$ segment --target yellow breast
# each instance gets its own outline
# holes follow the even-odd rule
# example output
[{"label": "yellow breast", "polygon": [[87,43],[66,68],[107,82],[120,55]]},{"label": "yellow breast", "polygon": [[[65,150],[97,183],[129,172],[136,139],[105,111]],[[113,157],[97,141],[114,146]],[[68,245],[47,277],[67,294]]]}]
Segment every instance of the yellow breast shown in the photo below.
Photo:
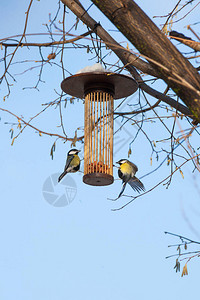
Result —
[{"label": "yellow breast", "polygon": [[133,170],[131,165],[127,163],[125,163],[121,165],[120,168],[121,172],[124,173],[130,174],[134,171]]},{"label": "yellow breast", "polygon": [[80,161],[80,159],[78,155],[74,155],[74,158],[72,160],[71,165],[79,165]]}]

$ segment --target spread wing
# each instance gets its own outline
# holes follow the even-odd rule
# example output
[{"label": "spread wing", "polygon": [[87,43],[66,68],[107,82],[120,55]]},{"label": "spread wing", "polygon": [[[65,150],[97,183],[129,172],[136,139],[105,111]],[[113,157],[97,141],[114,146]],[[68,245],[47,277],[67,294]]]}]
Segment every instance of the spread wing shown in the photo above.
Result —
[{"label": "spread wing", "polygon": [[128,183],[133,189],[139,193],[142,191],[145,191],[145,188],[143,184],[138,178],[134,176],[134,177],[129,180]]},{"label": "spread wing", "polygon": [[137,191],[139,193],[146,190],[145,189],[145,188],[143,184],[138,178],[134,176],[134,177],[130,179],[128,180],[130,181],[126,182],[123,183],[122,189],[117,199],[121,197],[125,189],[127,183],[133,188],[133,190]]}]

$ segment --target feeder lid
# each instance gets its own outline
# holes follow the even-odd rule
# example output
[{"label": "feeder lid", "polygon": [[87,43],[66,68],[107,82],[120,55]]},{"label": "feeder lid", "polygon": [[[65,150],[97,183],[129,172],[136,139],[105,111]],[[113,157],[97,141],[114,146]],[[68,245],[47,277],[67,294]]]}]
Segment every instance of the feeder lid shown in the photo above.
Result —
[{"label": "feeder lid", "polygon": [[131,77],[126,75],[114,73],[112,72],[88,72],[84,73],[79,73],[66,78],[62,81],[61,86],[62,90],[66,93],[72,96],[79,98],[84,98],[84,93],[86,85],[88,87],[93,85],[97,83],[98,83],[98,87],[101,83],[104,87],[105,83],[106,85],[110,85],[114,87],[114,99],[118,99],[130,96],[132,94],[138,89],[138,86],[135,80]]}]

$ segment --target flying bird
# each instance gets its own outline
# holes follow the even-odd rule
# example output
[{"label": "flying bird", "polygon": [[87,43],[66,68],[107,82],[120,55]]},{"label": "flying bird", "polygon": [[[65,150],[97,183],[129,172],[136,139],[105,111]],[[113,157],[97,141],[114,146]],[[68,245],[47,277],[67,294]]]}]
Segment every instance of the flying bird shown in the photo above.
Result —
[{"label": "flying bird", "polygon": [[76,149],[72,149],[68,152],[66,164],[64,170],[64,172],[59,176],[58,181],[59,183],[63,177],[68,173],[73,173],[77,172],[80,168],[80,159],[78,155],[78,153],[81,151]]},{"label": "flying bird", "polygon": [[120,166],[118,170],[118,175],[120,179],[122,179],[123,186],[121,191],[117,199],[120,198],[124,191],[127,183],[136,191],[139,193],[142,191],[145,191],[145,188],[143,184],[135,175],[138,170],[137,166],[133,163],[126,159],[122,159],[117,162]]}]

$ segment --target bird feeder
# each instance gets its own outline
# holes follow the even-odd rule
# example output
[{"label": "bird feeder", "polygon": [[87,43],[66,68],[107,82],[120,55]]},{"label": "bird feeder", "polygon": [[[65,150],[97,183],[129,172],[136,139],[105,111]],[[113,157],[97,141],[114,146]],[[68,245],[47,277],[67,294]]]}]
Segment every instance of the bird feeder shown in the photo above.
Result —
[{"label": "bird feeder", "polygon": [[113,175],[113,100],[129,96],[135,92],[138,87],[135,81],[131,77],[124,75],[111,72],[88,72],[84,73],[80,73],[69,77],[63,80],[61,85],[62,90],[68,94],[78,98],[85,98],[84,138],[84,171],[83,182],[90,185],[101,186],[112,184],[114,180]]}]

